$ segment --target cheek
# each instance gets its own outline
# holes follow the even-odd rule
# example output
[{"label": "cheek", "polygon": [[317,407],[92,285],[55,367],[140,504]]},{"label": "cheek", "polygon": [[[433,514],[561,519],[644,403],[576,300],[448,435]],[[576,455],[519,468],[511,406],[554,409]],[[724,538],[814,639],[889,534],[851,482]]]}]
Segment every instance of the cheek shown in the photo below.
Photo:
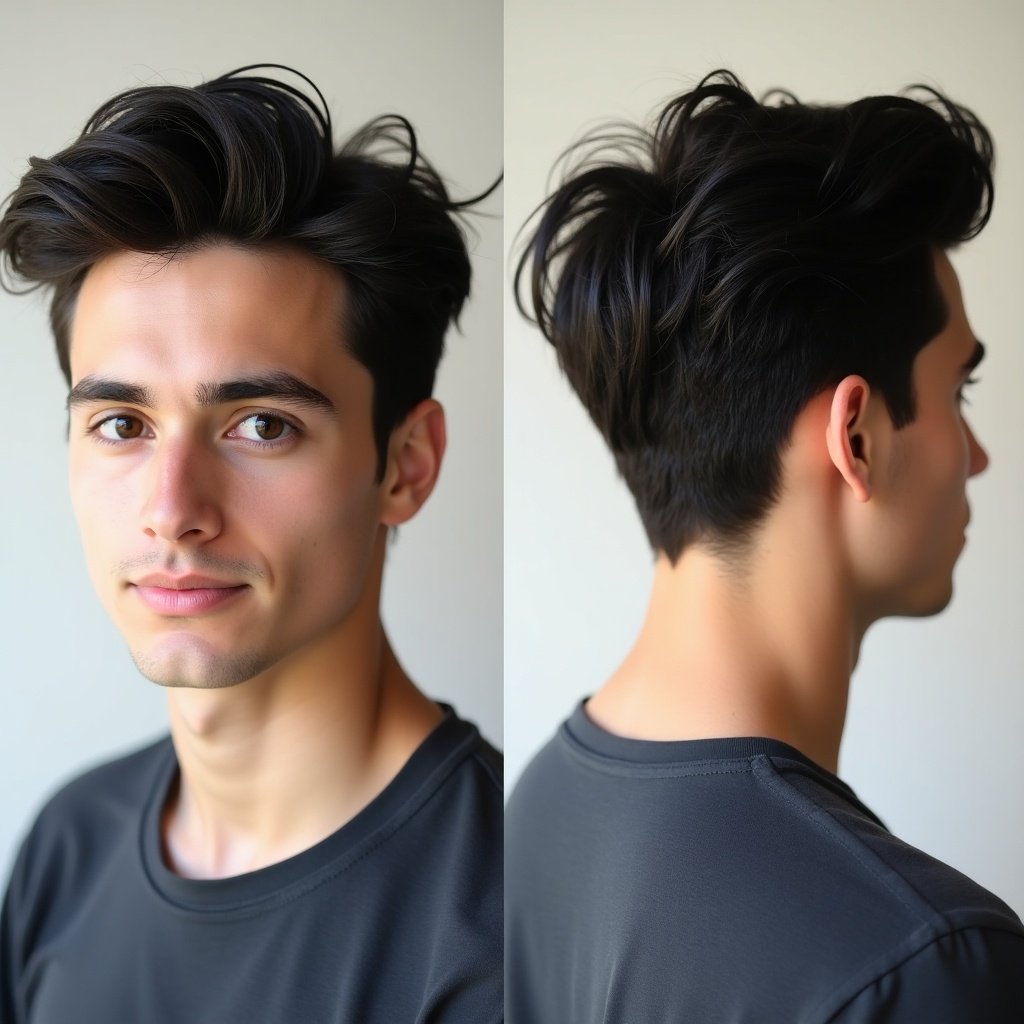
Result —
[{"label": "cheek", "polygon": [[963,496],[969,474],[970,458],[970,447],[967,434],[962,420],[958,416],[954,422],[948,422],[940,443],[936,444],[931,453],[930,466],[936,489],[944,489],[950,497]]},{"label": "cheek", "polygon": [[937,512],[944,495],[962,491],[967,478],[970,461],[970,449],[966,429],[958,413],[952,415],[948,412],[940,418],[935,417],[913,434],[897,435],[898,445],[894,462],[895,484],[909,501],[917,500],[922,503],[935,502]]},{"label": "cheek", "polygon": [[966,484],[970,457],[968,443],[960,422],[947,420],[908,449],[899,485],[900,495],[899,505],[907,511],[897,522],[898,546],[904,551],[906,558],[918,557],[926,561],[943,559],[951,545],[956,546],[966,512]]},{"label": "cheek", "polygon": [[72,450],[69,459],[69,495],[87,562],[91,570],[106,567],[103,577],[92,572],[97,583],[110,574],[112,558],[116,559],[118,550],[131,543],[136,527],[137,518],[130,488],[123,479],[104,472],[94,462]]},{"label": "cheek", "polygon": [[235,502],[236,534],[247,536],[266,558],[271,575],[294,598],[325,600],[362,582],[367,573],[378,528],[378,495],[371,472],[352,472],[341,466],[335,474],[290,474],[269,485],[245,487]]}]

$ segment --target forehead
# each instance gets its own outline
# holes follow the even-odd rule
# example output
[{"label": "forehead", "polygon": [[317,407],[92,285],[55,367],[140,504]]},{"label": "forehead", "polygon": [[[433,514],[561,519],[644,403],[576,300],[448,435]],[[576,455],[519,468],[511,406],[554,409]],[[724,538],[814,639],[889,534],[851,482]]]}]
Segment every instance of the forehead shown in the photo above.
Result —
[{"label": "forehead", "polygon": [[219,244],[174,257],[123,251],[103,258],[90,269],[80,289],[72,325],[70,351],[73,383],[90,374],[167,379],[214,379],[254,367],[278,369],[315,377],[359,366],[346,351],[343,338],[345,291],[343,278],[333,267],[302,251],[283,247],[243,247]]},{"label": "forehead", "polygon": [[919,389],[947,389],[950,382],[962,379],[977,362],[982,351],[967,318],[958,277],[945,251],[935,250],[933,255],[936,279],[946,308],[946,323],[943,329],[918,352],[914,362],[914,375]]}]

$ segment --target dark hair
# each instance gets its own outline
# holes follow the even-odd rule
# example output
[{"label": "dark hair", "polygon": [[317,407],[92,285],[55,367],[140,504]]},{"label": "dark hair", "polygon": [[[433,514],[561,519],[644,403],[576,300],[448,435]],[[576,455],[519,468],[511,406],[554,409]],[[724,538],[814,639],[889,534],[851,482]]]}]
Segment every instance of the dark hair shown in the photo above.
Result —
[{"label": "dark hair", "polygon": [[339,268],[347,284],[347,319],[340,330],[354,356],[369,369],[374,382],[373,423],[379,474],[383,472],[390,432],[416,403],[431,394],[448,324],[456,320],[469,291],[470,265],[463,232],[451,214],[489,195],[453,202],[438,174],[420,154],[413,126],[400,115],[385,115],[367,124],[334,152],[330,114],[322,94],[310,80],[298,73],[315,91],[320,105],[295,86],[269,77],[242,74],[257,68],[287,68],[282,65],[251,65],[191,88],[164,86],[134,88],[110,99],[90,118],[78,140],[49,160],[33,157],[0,222],[0,246],[7,270],[34,287],[53,285],[51,321],[61,368],[70,384],[69,339],[76,298],[88,269],[104,255],[125,249],[173,255],[222,240],[242,244],[289,243]]},{"label": "dark hair", "polygon": [[567,376],[609,445],[637,503],[651,545],[675,562],[686,546],[699,541],[724,554],[739,552],[779,494],[782,449],[799,411],[815,394],[853,372],[881,391],[897,428],[915,417],[912,368],[916,353],[944,327],[948,314],[934,274],[933,252],[976,236],[989,218],[993,194],[991,137],[975,115],[928,88],[922,102],[905,96],[874,96],[843,106],[809,106],[776,89],[759,102],[728,71],[716,71],[664,107],[651,132],[629,126],[601,129],[566,151],[569,166],[562,183],[540,208],[515,273],[517,303],[524,314],[523,281],[529,271],[531,309]]}]

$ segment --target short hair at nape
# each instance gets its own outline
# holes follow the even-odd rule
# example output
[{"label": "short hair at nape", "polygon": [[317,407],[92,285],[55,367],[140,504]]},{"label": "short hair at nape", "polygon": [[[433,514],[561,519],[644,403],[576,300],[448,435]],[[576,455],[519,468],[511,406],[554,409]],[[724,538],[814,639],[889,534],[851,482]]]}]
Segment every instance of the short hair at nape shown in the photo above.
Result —
[{"label": "short hair at nape", "polygon": [[[338,268],[347,284],[347,320],[338,324],[353,355],[370,370],[374,384],[373,415],[379,474],[384,470],[389,434],[416,403],[431,395],[448,325],[456,320],[470,289],[470,264],[463,230],[454,215],[484,197],[453,201],[439,175],[421,153],[413,126],[400,115],[385,115],[364,126],[336,150],[327,102],[311,80],[282,64],[247,65],[195,87],[145,86],[123,92],[100,106],[73,144],[49,159],[36,158],[9,199],[0,226],[5,288],[10,291],[52,286],[51,321],[61,369],[70,383],[69,338],[76,298],[87,270],[105,255],[126,249],[171,256],[220,241],[250,246],[277,243],[294,245]],[[316,96],[279,78],[252,72],[276,68],[299,76]]]},{"label": "short hair at nape", "polygon": [[905,96],[874,96],[843,106],[811,106],[778,89],[758,101],[731,72],[719,70],[666,105],[650,130],[620,124],[599,129],[566,151],[563,180],[530,221],[515,276],[517,303],[556,348],[560,365],[613,452],[620,472],[634,495],[650,544],[675,562],[687,546],[699,542],[724,555],[740,553],[780,492],[781,454],[798,413],[814,395],[852,373],[863,375],[881,393],[898,428],[914,419],[912,368],[916,353],[945,326],[948,314],[934,274],[933,250],[953,246],[978,234],[990,216],[993,193],[991,137],[975,116],[934,90],[917,85]]}]

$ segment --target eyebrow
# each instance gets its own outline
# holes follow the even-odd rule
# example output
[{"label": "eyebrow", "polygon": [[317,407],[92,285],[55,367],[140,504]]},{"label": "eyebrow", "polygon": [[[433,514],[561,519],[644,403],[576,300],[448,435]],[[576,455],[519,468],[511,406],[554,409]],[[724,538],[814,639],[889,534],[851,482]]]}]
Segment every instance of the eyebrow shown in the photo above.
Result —
[{"label": "eyebrow", "polygon": [[967,375],[976,368],[980,364],[984,357],[985,353],[985,346],[981,341],[976,339],[974,349],[970,358],[963,364],[962,371]]},{"label": "eyebrow", "polygon": [[[335,417],[337,411],[332,401],[320,391],[294,375],[283,371],[274,371],[222,382],[204,382],[197,385],[195,395],[198,404],[207,407],[248,399],[277,399],[319,410]],[[83,378],[69,392],[66,405],[68,409],[91,402],[112,402],[150,407],[155,404],[150,389],[140,385],[91,375]]]}]

